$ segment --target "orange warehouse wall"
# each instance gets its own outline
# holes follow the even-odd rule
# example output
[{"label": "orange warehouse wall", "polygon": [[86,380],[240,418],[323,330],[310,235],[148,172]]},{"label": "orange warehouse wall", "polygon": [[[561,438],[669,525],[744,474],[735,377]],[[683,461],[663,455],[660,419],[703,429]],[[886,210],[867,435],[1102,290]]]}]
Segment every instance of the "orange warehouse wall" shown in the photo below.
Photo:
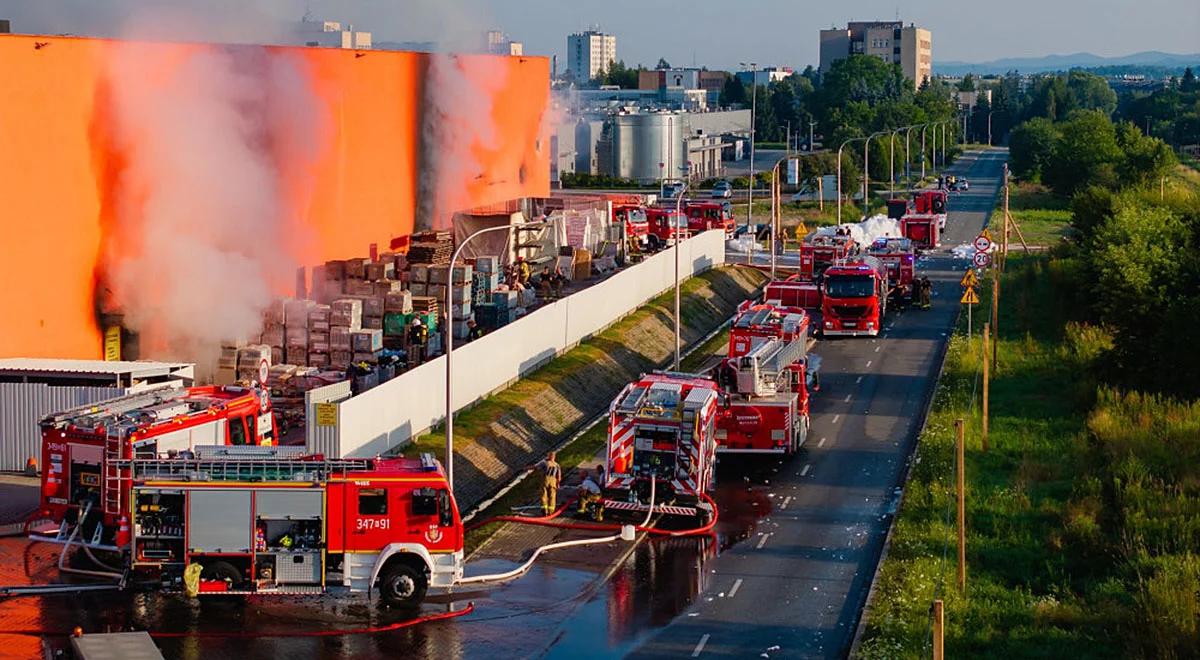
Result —
[{"label": "orange warehouse wall", "polygon": [[[112,55],[126,43],[91,39],[0,34],[0,199],[4,228],[0,254],[0,356],[101,358],[101,335],[97,327],[95,283],[115,240],[138,240],[114,230],[114,187],[120,178],[121,148],[99,99],[105,99]],[[310,136],[311,145],[272,145],[284,181],[277,192],[293,223],[286,246],[262,246],[282,250],[298,265],[365,254],[369,243],[387,244],[390,238],[412,232],[417,210],[422,158],[422,115],[431,56],[422,53],[267,47],[264,52],[283,53],[299,63],[318,102],[321,129]],[[549,93],[547,58],[469,55],[463,61],[486,62],[486,70],[503,72],[482,88],[491,101],[490,118],[495,128],[484,140],[465,146],[475,162],[440,187],[453,191],[442,206],[471,207],[519,197],[549,195],[548,141],[540,136]],[[244,48],[197,44],[138,44],[152,69],[161,70],[196,49]],[[314,155],[293,168],[290,152],[301,146]],[[291,282],[272,282],[278,293],[287,293]],[[471,141],[470,130],[449,131]]]}]

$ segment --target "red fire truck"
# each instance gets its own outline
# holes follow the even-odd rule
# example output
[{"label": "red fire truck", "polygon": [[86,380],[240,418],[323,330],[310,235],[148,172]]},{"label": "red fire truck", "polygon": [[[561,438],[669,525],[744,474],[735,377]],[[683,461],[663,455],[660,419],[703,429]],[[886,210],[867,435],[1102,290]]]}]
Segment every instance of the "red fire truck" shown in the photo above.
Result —
[{"label": "red fire truck", "polygon": [[645,206],[640,204],[625,203],[619,204],[613,203],[613,213],[615,221],[622,224],[625,228],[626,237],[633,240],[643,249],[649,248],[649,225]]},{"label": "red fire truck", "polygon": [[714,376],[727,395],[727,404],[721,411],[717,426],[718,452],[792,455],[805,443],[809,426],[809,394],[815,373],[809,373],[807,349],[809,318],[803,310],[766,304],[743,306],[732,326],[728,358],[714,369]]},{"label": "red fire truck", "polygon": [[652,249],[656,249],[673,244],[676,238],[686,239],[689,234],[689,223],[686,214],[679,212],[672,206],[653,206],[646,209],[648,224],[648,235],[647,239]]},{"label": "red fire truck", "polygon": [[114,460],[114,466],[123,474],[128,527],[108,550],[121,550],[129,574],[156,580],[168,591],[185,591],[192,595],[366,593],[376,590],[385,603],[410,606],[421,602],[428,588],[450,588],[462,577],[464,532],[459,513],[441,465],[429,454],[418,458],[326,459],[318,455],[303,455],[303,447],[198,447],[195,458],[134,458]]},{"label": "red fire truck", "polygon": [[933,214],[909,213],[900,220],[901,233],[906,238],[910,239],[917,250],[930,250],[940,246],[940,229],[944,220]]},{"label": "red fire truck", "polygon": [[688,217],[689,228],[694,234],[713,229],[724,229],[727,238],[732,238],[735,227],[735,221],[730,204],[720,201],[696,201],[690,200],[685,203],[685,210]]},{"label": "red fire truck", "polygon": [[763,301],[782,307],[799,308],[807,310],[819,310],[821,305],[821,295],[820,286],[814,281],[806,279],[799,275],[792,275],[785,279],[769,282],[764,288]]},{"label": "red fire truck", "polygon": [[948,208],[948,191],[937,189],[921,190],[916,194],[914,200],[915,212],[921,214],[929,214],[937,216],[940,230],[945,230]]},{"label": "red fire truck", "polygon": [[642,377],[622,390],[610,407],[604,507],[607,512],[647,512],[650,506],[651,480],[654,480],[654,511],[665,514],[709,519],[714,513],[702,496],[715,486],[716,420],[718,416],[720,392],[715,381],[691,374],[656,372]]},{"label": "red fire truck", "polygon": [[831,264],[840,259],[844,259],[853,254],[857,247],[856,241],[848,234],[838,235],[819,234],[815,232],[807,235],[800,247],[800,277],[805,280],[814,280],[822,274]]},{"label": "red fire truck", "polygon": [[[202,445],[271,445],[276,443],[276,425],[268,392],[257,386],[200,386],[187,388],[169,387],[136,393],[46,416],[40,423],[42,434],[42,496],[43,514],[55,523],[80,522],[87,539],[111,543],[120,517],[128,513],[127,489],[120,486],[126,477],[116,467],[116,461],[136,457],[159,457],[191,451]],[[90,514],[84,520],[78,513],[90,502]]]},{"label": "red fire truck", "polygon": [[827,336],[874,336],[878,334],[886,309],[887,298],[890,288],[886,266],[878,258],[870,256],[857,256],[837,262],[825,271],[822,306],[822,333]]},{"label": "red fire truck", "polygon": [[889,283],[891,287],[890,295],[895,301],[911,302],[915,296],[915,249],[910,238],[883,237],[876,240],[868,249],[868,254],[881,260],[887,266]]}]

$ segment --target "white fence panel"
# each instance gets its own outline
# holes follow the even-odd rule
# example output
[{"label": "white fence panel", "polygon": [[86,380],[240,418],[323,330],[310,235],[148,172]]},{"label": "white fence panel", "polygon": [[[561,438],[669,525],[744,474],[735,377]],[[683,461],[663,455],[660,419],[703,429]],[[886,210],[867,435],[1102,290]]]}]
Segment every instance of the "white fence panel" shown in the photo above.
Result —
[{"label": "white fence panel", "polygon": [[[454,407],[457,411],[518,378],[599,331],[674,284],[674,253],[669,249],[588,288],[540,308],[525,317],[455,350],[453,363]],[[337,404],[337,453],[326,438],[319,443],[324,454],[346,456],[373,456],[398,446],[442,420],[445,410],[445,359],[444,355],[415,368],[382,385]],[[680,279],[724,263],[724,236],[722,231],[709,231],[681,243],[679,255]],[[310,405],[307,423],[313,429],[316,419]]]}]

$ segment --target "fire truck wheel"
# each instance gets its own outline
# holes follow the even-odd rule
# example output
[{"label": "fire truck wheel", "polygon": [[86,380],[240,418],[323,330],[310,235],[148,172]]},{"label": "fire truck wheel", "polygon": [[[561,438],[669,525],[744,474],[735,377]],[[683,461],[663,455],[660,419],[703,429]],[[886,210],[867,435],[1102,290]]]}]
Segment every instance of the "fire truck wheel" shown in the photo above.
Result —
[{"label": "fire truck wheel", "polygon": [[243,577],[238,569],[230,563],[225,561],[217,561],[204,566],[201,576],[202,580],[218,580],[227,582],[232,590],[239,587],[242,581]]},{"label": "fire truck wheel", "polygon": [[382,599],[390,605],[403,606],[410,606],[419,604],[423,600],[427,587],[427,581],[422,571],[405,562],[395,561],[388,564],[383,570],[379,579],[378,588]]}]

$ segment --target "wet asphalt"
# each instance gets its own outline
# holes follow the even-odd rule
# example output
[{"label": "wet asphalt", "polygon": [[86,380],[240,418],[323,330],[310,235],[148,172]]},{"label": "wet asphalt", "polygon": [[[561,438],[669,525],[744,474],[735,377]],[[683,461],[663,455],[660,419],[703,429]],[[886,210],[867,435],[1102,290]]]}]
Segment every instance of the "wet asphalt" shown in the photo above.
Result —
[{"label": "wet asphalt", "polygon": [[[151,592],[32,597],[0,600],[0,657],[41,657],[42,640],[60,648],[70,628],[218,633],[235,629],[275,635],[253,639],[209,637],[158,638],[165,657],[219,659],[255,657],[378,658],[666,657],[843,657],[848,651],[898,497],[898,489],[936,373],[937,362],[958,306],[958,280],[966,263],[935,254],[917,264],[935,281],[933,310],[891,312],[884,337],[820,341],[814,351],[823,357],[822,390],[813,397],[812,431],[801,454],[787,460],[721,460],[716,498],[722,516],[712,536],[652,539],[633,545],[615,542],[541,561],[525,577],[499,587],[432,599],[419,613],[430,614],[475,604],[474,612],[461,618],[371,635],[348,632],[406,620],[414,612],[385,610],[356,597],[258,597],[236,602],[193,601]],[[969,241],[978,232],[993,204],[1004,153],[996,151],[963,158],[952,170],[971,179],[971,192],[952,196],[944,249]],[[57,548],[5,537],[0,540],[0,585],[56,582]],[[502,552],[479,552],[468,566],[468,574],[508,569],[517,559]],[[315,630],[347,632],[324,637],[298,637],[295,633]]]}]

